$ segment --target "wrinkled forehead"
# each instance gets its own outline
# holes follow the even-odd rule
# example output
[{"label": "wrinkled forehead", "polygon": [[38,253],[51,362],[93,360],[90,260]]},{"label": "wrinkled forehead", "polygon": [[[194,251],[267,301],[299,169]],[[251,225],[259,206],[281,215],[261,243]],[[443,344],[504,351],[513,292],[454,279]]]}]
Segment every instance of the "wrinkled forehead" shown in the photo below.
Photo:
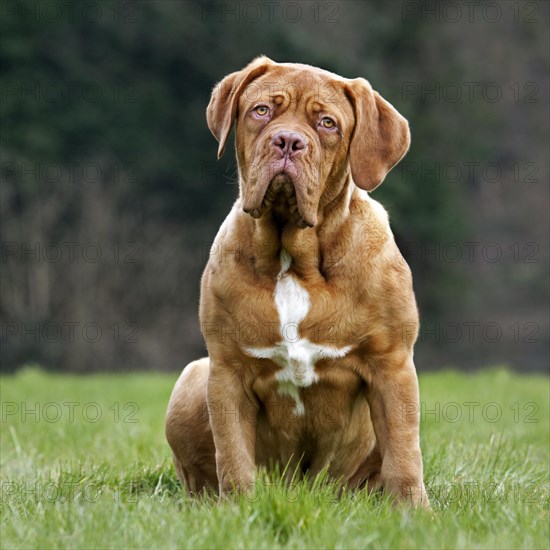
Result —
[{"label": "wrinkled forehead", "polygon": [[329,72],[304,65],[294,64],[278,64],[247,86],[240,99],[240,104],[242,108],[264,101],[276,104],[292,104],[297,106],[312,107],[316,110],[331,112],[338,111],[343,111],[351,115],[353,113],[351,105],[344,91],[345,80],[340,77]]}]

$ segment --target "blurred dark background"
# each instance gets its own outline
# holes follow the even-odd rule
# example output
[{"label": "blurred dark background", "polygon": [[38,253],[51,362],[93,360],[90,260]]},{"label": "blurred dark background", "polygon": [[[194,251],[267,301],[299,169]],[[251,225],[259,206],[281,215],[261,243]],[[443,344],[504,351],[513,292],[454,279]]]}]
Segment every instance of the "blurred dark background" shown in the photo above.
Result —
[{"label": "blurred dark background", "polygon": [[1,262],[2,370],[10,371],[30,361],[52,369],[76,371],[150,369],[178,369],[204,352],[197,311],[200,275],[216,232],[237,194],[233,149],[216,162],[217,144],[206,126],[205,111],[212,85],[262,52],[275,60],[309,63],[349,77],[363,76],[410,121],[413,139],[410,153],[372,195],[386,206],[399,245],[413,271],[423,328],[415,351],[418,370],[506,365],[522,370],[548,370],[548,136],[549,6],[548,2],[268,1],[214,2],[188,1],[6,1],[1,6]]}]

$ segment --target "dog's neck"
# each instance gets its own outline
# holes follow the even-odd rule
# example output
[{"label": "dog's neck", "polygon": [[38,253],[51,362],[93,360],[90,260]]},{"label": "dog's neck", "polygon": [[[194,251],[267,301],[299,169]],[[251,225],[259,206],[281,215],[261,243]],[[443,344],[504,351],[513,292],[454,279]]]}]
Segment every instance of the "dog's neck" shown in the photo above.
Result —
[{"label": "dog's neck", "polygon": [[321,204],[318,210],[318,221],[316,227],[305,229],[298,228],[289,218],[275,209],[267,211],[257,220],[243,213],[250,232],[252,258],[254,269],[260,276],[265,275],[273,278],[280,270],[281,254],[284,249],[290,258],[293,271],[300,277],[311,279],[324,279],[330,271],[330,267],[340,261],[344,253],[339,244],[342,240],[339,235],[344,229],[349,217],[349,208],[354,187],[348,174],[339,194],[328,203]]}]

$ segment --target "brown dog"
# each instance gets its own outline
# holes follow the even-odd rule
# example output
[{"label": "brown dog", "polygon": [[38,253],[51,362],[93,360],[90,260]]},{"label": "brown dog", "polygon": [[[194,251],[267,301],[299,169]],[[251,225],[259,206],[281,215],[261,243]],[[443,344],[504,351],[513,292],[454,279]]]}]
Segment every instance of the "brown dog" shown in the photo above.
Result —
[{"label": "brown dog", "polygon": [[258,465],[277,465],[313,476],[324,469],[347,487],[382,488],[399,497],[428,507],[419,442],[419,395],[413,356],[418,320],[410,272],[394,241],[384,208],[366,194],[381,183],[390,169],[406,154],[411,140],[407,121],[363,79],[349,80],[307,65],[274,62],[261,56],[242,70],[228,75],[214,90],[207,112],[208,125],[218,142],[220,158],[235,120],[240,195],[217,235],[202,281],[200,317],[209,357],[188,364],[175,385],[167,412],[166,433],[180,480],[192,494],[207,488],[224,492],[250,489]]}]

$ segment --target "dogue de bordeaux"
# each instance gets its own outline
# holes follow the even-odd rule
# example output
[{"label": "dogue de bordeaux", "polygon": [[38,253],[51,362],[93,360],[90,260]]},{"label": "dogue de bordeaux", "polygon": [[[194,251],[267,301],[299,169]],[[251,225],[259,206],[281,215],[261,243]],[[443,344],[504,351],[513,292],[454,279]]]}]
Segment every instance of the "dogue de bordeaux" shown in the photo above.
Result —
[{"label": "dogue de bordeaux", "polygon": [[209,356],[187,364],[176,384],[167,411],[166,433],[179,479],[191,494],[207,490],[224,496],[233,491],[247,491],[254,485],[258,467],[278,466],[295,475],[314,476],[323,470],[346,489],[384,490],[395,497],[428,508],[419,438],[419,391],[412,350],[417,335],[418,317],[410,271],[395,243],[384,208],[368,195],[406,153],[411,142],[408,122],[362,78],[350,79],[304,64],[275,62],[262,55],[241,70],[227,75],[214,89],[207,110],[207,124],[219,143],[218,158],[222,156],[232,128],[236,122],[236,153],[238,165],[239,196],[217,234],[201,283],[200,321]]}]

